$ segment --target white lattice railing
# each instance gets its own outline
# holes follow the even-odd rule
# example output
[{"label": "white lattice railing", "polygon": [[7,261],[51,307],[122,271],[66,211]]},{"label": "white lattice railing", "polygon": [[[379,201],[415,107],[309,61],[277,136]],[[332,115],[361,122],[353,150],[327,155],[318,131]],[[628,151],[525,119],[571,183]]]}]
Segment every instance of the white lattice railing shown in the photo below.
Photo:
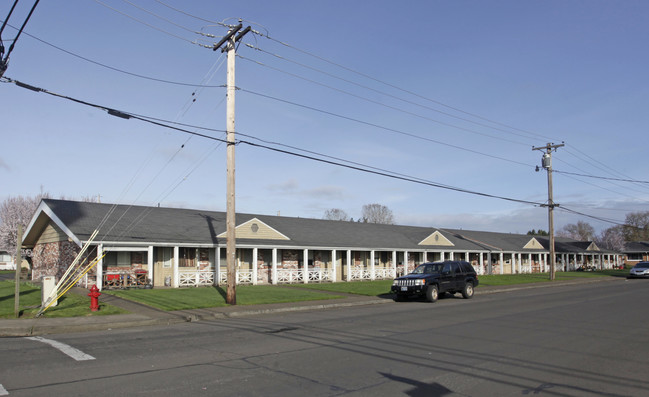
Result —
[{"label": "white lattice railing", "polygon": [[193,286],[214,285],[214,271],[212,270],[210,271],[202,271],[184,272],[180,272],[179,277],[179,284],[181,287],[188,286]]},{"label": "white lattice railing", "polygon": [[351,280],[370,280],[371,278],[371,273],[370,269],[362,268],[356,268],[352,269],[350,274],[351,278]]},{"label": "white lattice railing", "polygon": [[388,279],[395,278],[396,276],[396,270],[393,268],[375,268],[375,279]]},{"label": "white lattice railing", "polygon": [[311,282],[332,281],[332,272],[328,269],[316,269],[312,270],[308,270],[308,281]]},{"label": "white lattice railing", "polygon": [[[236,284],[252,284],[253,276],[253,271],[238,271],[236,274]],[[227,272],[223,271],[219,275],[219,284],[227,284]]]},{"label": "white lattice railing", "polygon": [[277,269],[277,283],[295,283],[304,281],[303,275],[303,271],[296,269]]}]

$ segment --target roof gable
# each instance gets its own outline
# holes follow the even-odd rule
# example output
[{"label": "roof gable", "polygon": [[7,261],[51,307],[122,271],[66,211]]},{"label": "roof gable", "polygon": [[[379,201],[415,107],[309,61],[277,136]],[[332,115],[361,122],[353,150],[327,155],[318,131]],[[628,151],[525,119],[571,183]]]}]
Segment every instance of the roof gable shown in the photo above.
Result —
[{"label": "roof gable", "polygon": [[419,243],[419,245],[425,245],[446,246],[456,246],[453,243],[438,231],[431,234]]},{"label": "roof gable", "polygon": [[596,242],[591,242],[591,244],[585,249],[588,251],[600,251],[599,247],[594,243]]},{"label": "roof gable", "polygon": [[543,249],[544,247],[539,242],[536,238],[533,238],[527,242],[523,248],[526,249]]},{"label": "roof gable", "polygon": [[[252,239],[277,240],[291,240],[286,236],[255,217],[243,223],[235,228],[235,238]],[[227,238],[227,231],[218,235],[219,238]]]}]

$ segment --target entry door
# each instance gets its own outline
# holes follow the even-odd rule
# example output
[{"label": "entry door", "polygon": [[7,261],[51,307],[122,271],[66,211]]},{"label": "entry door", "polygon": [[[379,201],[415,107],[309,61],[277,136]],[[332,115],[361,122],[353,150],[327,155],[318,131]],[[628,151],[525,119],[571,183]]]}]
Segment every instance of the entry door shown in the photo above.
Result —
[{"label": "entry door", "polygon": [[165,279],[170,281],[173,276],[173,248],[163,247],[165,248],[158,248],[156,251],[156,257],[154,271],[154,286],[160,287],[165,286]]}]

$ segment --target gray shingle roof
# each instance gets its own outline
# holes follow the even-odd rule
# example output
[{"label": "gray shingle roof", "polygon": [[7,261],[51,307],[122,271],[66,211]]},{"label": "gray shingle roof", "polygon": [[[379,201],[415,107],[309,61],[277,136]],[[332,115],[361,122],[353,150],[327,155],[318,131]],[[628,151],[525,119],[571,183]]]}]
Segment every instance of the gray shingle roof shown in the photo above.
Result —
[{"label": "gray shingle roof", "polygon": [[[547,237],[492,232],[408,226],[375,224],[240,213],[236,214],[236,224],[240,225],[255,218],[290,239],[278,240],[237,238],[237,246],[268,246],[297,248],[403,250],[433,250],[461,252],[547,252],[548,242]],[[226,233],[226,212],[176,208],[133,206],[46,199],[41,204],[48,207],[79,241],[86,241],[97,227],[101,226],[96,242],[152,245],[161,244],[215,246],[225,246],[225,238],[216,236]],[[584,252],[590,243],[556,238],[556,252]],[[421,241],[437,231],[454,245],[420,245]],[[33,228],[41,230],[30,230],[28,238],[32,244],[44,227],[45,222],[35,222]],[[536,238],[544,249],[523,249],[532,238]],[[46,217],[42,212],[34,217]]]}]

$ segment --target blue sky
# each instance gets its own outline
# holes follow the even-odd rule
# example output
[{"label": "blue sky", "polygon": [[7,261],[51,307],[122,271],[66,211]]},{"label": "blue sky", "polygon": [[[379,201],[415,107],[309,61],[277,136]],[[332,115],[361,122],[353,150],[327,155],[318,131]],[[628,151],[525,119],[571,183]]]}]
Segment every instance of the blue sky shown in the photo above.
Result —
[{"label": "blue sky", "polygon": [[[247,33],[237,51],[236,127],[238,138],[300,153],[297,148],[430,182],[481,194],[469,194],[330,165],[240,143],[236,149],[236,205],[239,212],[320,218],[328,208],[341,208],[356,220],[364,204],[379,203],[391,208],[399,224],[523,233],[548,227],[547,208],[483,195],[490,195],[537,203],[547,202],[547,173],[534,171],[543,154],[531,148],[565,142],[553,155],[554,201],[566,209],[621,222],[629,211],[649,211],[649,164],[646,160],[649,118],[648,73],[649,3],[642,1],[275,1],[240,1],[118,0],[82,1],[41,1],[13,50],[5,76],[62,95],[143,116],[217,130],[187,129],[222,139],[225,126],[225,56],[197,44],[213,45],[228,30],[216,22],[236,24],[239,18],[258,33]],[[42,191],[72,199],[99,195],[102,202],[225,210],[226,160],[224,144],[134,120],[123,120],[104,111],[6,83],[0,85],[2,201],[9,196],[37,194]],[[1,36],[7,49],[32,2],[22,0]],[[599,231],[613,224],[557,209],[554,227],[586,220]],[[4,19],[13,1],[0,2],[0,18]],[[600,177],[641,181],[633,183]]]}]

